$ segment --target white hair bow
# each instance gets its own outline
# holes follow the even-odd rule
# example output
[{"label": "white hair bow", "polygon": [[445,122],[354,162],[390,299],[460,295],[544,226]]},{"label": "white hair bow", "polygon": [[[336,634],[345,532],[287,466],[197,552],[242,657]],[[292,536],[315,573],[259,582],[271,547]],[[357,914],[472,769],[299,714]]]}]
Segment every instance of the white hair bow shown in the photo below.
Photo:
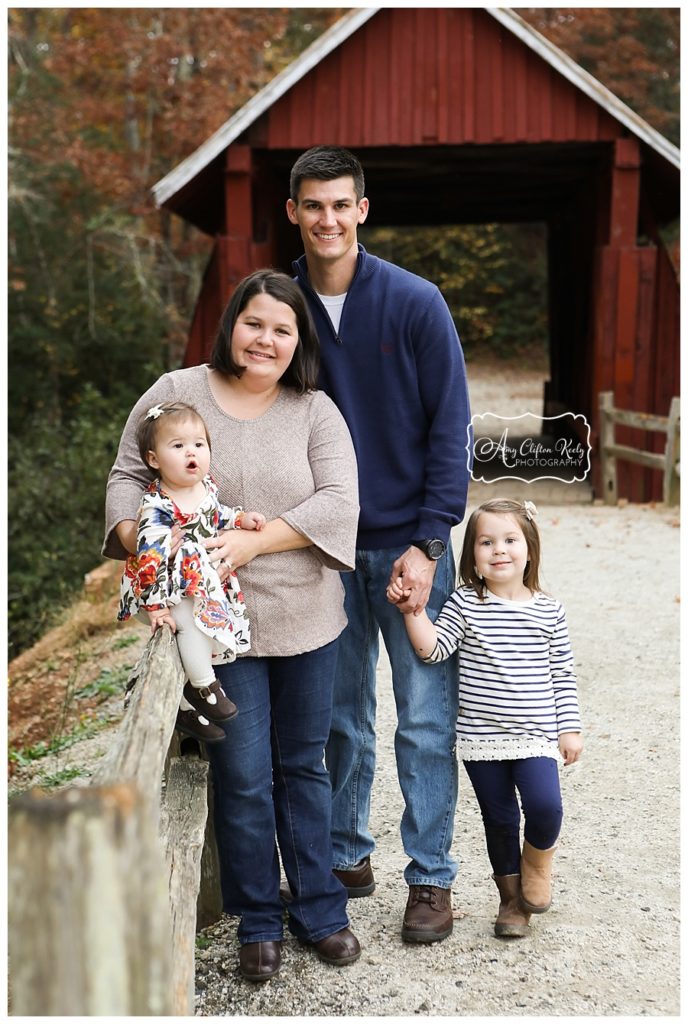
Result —
[{"label": "white hair bow", "polygon": [[523,504],[525,514],[530,521],[533,521],[538,514],[538,511],[534,503],[526,499]]}]

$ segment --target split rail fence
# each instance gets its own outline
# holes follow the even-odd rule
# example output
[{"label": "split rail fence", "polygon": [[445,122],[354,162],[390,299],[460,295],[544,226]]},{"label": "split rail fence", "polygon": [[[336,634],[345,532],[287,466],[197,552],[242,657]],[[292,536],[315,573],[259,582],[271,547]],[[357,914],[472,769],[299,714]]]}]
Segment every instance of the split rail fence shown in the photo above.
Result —
[{"label": "split rail fence", "polygon": [[[601,474],[604,501],[609,504],[617,504],[617,460],[625,460],[648,468],[660,470],[663,474],[663,502],[667,505],[678,505],[680,498],[680,398],[672,397],[668,417],[615,408],[613,391],[599,393]],[[664,452],[650,452],[624,445],[617,444],[615,440],[615,428],[616,424],[633,428],[666,433],[667,439]]]},{"label": "split rail fence", "polygon": [[217,856],[208,808],[208,763],[198,757],[172,756],[171,744],[184,678],[172,632],[166,626],[151,638],[134,672],[136,679],[128,707],[114,739],[88,786],[74,787],[50,795],[36,788],[9,801],[9,937],[11,1013],[20,1016],[194,1016],[195,930],[219,918],[221,910]]}]

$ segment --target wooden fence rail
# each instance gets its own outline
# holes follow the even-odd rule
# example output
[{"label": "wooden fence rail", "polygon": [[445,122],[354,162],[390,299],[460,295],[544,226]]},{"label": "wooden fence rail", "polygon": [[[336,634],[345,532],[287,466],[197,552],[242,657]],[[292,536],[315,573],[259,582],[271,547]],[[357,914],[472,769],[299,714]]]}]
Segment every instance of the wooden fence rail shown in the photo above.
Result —
[{"label": "wooden fence rail", "polygon": [[[613,392],[601,392],[599,396],[601,476],[605,503],[613,504],[617,503],[617,460],[624,460],[663,472],[663,500],[666,505],[677,505],[680,498],[680,398],[672,397],[668,417],[615,408]],[[667,433],[667,440],[664,452],[648,452],[615,442],[615,424],[645,430]]]},{"label": "wooden fence rail", "polygon": [[208,764],[197,758],[168,756],[184,678],[172,632],[166,627],[151,638],[134,672],[136,679],[129,704],[110,749],[103,758],[88,787],[71,787],[51,796],[34,789],[9,801],[9,917],[10,995],[14,1016],[192,1016],[194,1012],[194,962],[197,905],[218,907],[218,894],[199,891],[220,886],[204,841],[208,824]]}]

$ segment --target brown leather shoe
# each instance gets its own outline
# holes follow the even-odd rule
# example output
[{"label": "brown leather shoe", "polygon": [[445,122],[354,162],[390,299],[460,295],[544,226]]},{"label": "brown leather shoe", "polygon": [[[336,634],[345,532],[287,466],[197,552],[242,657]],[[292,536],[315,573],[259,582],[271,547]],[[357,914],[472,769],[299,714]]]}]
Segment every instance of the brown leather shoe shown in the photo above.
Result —
[{"label": "brown leather shoe", "polygon": [[337,966],[344,966],[354,962],[360,957],[361,953],[360,945],[354,934],[347,927],[337,932],[331,934],[316,942],[311,944],[320,959],[325,962]]},{"label": "brown leather shoe", "polygon": [[214,723],[228,721],[236,717],[238,710],[235,704],[227,697],[218,680],[216,678],[213,683],[206,687],[199,688],[192,686],[188,680],[182,694],[188,702],[199,714]]},{"label": "brown leather shoe", "polygon": [[411,885],[409,889],[409,894],[401,932],[403,941],[429,943],[442,940],[451,934],[453,926],[453,920],[451,902],[451,890],[433,886],[421,886]]},{"label": "brown leather shoe", "polygon": [[333,873],[342,883],[346,887],[349,898],[359,898],[368,896],[374,892],[376,885],[369,857],[367,857],[350,869],[333,869]]},{"label": "brown leather shoe", "polygon": [[241,946],[239,958],[240,973],[245,979],[253,981],[264,981],[274,976],[279,972],[281,960],[281,942],[273,941],[263,941],[261,942],[247,943]]},{"label": "brown leather shoe", "polygon": [[208,744],[223,742],[227,738],[224,730],[217,724],[210,721],[193,709],[183,711],[179,709],[177,715],[175,727],[181,735],[189,736]]}]

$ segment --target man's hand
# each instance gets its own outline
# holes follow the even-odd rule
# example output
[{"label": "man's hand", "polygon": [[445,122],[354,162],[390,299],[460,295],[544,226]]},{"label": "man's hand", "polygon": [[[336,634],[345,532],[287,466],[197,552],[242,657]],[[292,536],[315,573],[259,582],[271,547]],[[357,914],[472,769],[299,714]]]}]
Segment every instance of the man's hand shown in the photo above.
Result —
[{"label": "man's hand", "polygon": [[412,545],[393,564],[388,585],[392,593],[396,592],[397,588],[410,593],[403,600],[394,602],[401,613],[418,615],[424,610],[430,595],[436,569],[436,562],[430,559],[419,549]]}]

